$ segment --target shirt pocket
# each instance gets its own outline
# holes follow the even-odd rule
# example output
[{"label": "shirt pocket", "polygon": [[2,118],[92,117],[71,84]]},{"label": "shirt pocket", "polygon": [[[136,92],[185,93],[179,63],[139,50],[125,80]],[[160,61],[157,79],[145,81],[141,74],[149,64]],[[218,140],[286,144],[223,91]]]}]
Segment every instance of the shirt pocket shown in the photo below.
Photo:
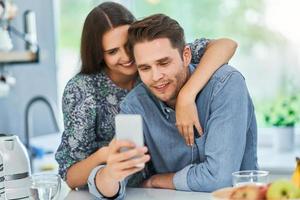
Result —
[{"label": "shirt pocket", "polygon": [[[205,146],[206,138],[206,134],[205,131],[201,137],[199,137],[195,138],[195,142],[196,148],[194,148],[194,151],[197,151],[193,153],[196,153],[197,156],[197,153],[200,161],[201,162],[199,163],[204,162],[205,158]],[[196,161],[198,161],[197,159]]]}]

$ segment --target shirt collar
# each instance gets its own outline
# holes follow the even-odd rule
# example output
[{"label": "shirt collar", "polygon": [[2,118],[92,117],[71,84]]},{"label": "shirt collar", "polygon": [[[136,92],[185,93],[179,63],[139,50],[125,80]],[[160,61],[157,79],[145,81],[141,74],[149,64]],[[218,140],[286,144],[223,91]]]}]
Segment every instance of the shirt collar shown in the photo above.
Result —
[{"label": "shirt collar", "polygon": [[158,100],[158,103],[160,108],[167,119],[169,118],[170,114],[175,112],[175,110],[170,107],[162,101],[160,100]]}]

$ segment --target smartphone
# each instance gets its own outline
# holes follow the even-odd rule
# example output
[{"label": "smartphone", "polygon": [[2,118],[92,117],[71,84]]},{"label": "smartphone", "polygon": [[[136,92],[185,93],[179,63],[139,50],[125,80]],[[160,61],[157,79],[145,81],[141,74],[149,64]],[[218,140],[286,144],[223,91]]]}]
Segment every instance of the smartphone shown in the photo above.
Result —
[{"label": "smartphone", "polygon": [[[140,147],[144,146],[143,128],[143,124],[141,115],[135,114],[117,114],[115,118],[115,123],[116,139],[119,140],[128,140],[134,143],[135,143],[136,147]],[[127,151],[129,149],[127,148],[121,148],[121,152]],[[138,167],[144,167],[144,164],[140,165],[136,166]]]}]

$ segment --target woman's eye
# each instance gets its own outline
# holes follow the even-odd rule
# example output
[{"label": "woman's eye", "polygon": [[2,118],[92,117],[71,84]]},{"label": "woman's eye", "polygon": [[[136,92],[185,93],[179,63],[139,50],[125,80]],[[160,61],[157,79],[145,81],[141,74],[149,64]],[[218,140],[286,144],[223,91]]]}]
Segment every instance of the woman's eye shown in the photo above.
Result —
[{"label": "woman's eye", "polygon": [[117,49],[114,49],[107,52],[109,55],[115,55],[117,53]]}]

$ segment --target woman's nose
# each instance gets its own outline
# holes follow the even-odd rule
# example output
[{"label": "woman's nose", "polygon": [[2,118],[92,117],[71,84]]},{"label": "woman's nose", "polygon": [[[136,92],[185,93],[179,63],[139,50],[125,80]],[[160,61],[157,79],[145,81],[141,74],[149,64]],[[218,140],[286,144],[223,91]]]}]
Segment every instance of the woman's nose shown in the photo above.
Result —
[{"label": "woman's nose", "polygon": [[125,48],[121,48],[121,61],[124,62],[129,62],[131,60]]}]

